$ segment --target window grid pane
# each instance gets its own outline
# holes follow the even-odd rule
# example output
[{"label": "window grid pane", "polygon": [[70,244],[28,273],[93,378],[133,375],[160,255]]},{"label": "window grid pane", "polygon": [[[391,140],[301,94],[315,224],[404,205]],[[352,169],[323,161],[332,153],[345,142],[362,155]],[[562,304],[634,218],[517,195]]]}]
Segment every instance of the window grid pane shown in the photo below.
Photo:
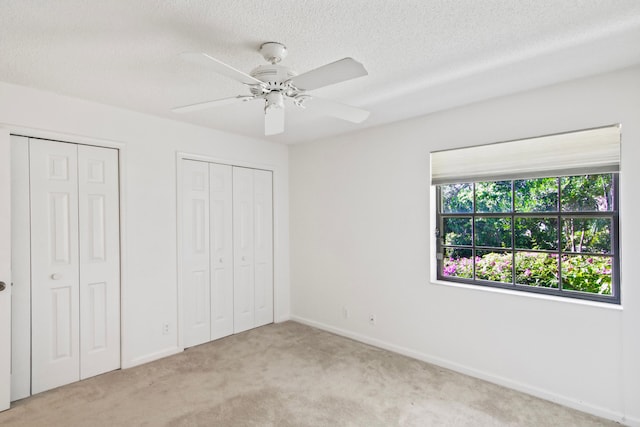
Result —
[{"label": "window grid pane", "polygon": [[[620,301],[618,280],[619,260],[617,253],[617,174],[471,183],[437,186],[438,200],[437,214],[439,227],[444,233],[438,240],[438,251],[443,257],[438,263],[438,279],[529,291],[616,303]],[[446,208],[446,206],[465,206],[470,210]],[[446,197],[459,198],[452,201]],[[578,188],[584,184],[586,189]]]}]

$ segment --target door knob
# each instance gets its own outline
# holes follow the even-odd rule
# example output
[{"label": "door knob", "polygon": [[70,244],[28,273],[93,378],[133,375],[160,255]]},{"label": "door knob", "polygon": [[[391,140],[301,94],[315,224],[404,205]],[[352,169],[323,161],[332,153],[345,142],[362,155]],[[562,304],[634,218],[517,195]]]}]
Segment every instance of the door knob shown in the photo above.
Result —
[{"label": "door knob", "polygon": [[0,292],[5,290],[6,286],[6,284],[5,283],[0,281]]},{"label": "door knob", "polygon": [[52,280],[58,280],[62,278],[62,274],[56,273],[55,273],[50,276]]}]

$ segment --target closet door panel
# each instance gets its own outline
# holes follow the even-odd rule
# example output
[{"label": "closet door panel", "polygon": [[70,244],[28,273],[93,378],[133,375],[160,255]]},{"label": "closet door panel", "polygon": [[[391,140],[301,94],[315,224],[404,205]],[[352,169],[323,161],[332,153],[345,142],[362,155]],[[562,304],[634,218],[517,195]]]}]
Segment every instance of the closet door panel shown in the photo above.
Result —
[{"label": "closet door panel", "polygon": [[233,167],[233,220],[234,262],[234,332],[238,333],[253,328],[255,323],[254,316],[254,235],[253,170],[240,167]]},{"label": "closet door panel", "polygon": [[254,170],[254,237],[255,293],[254,307],[255,313],[255,327],[273,323],[273,222],[272,171]]},{"label": "closet door panel", "polygon": [[80,378],[83,379],[116,369],[120,367],[120,290],[119,205],[118,152],[114,149],[79,145],[78,150],[78,170],[80,277]]},{"label": "closet door panel", "polygon": [[182,250],[183,316],[184,346],[189,347],[210,341],[211,332],[210,301],[210,260],[209,209],[210,203],[209,196],[209,164],[204,162],[185,160],[182,165],[183,177],[182,201],[183,211]]},{"label": "closet door panel", "polygon": [[31,242],[32,312],[32,393],[36,393],[79,380],[79,293],[78,216],[77,145],[41,140],[30,140]]},{"label": "closet door panel", "polygon": [[233,280],[233,230],[232,225],[233,221],[232,190],[232,167],[228,165],[209,164],[210,184],[210,245],[211,257],[210,261],[211,275],[211,341],[232,334],[234,321],[233,316],[234,309]]}]

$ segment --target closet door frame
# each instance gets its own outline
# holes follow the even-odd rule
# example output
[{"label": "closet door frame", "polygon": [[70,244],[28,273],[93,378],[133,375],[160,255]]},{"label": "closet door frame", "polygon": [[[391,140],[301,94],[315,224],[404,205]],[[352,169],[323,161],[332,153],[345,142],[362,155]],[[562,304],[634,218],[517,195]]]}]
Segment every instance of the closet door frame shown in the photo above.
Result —
[{"label": "closet door frame", "polygon": [[[128,349],[125,344],[128,321],[125,314],[126,310],[125,303],[127,296],[127,284],[126,275],[127,267],[126,258],[127,236],[126,199],[126,179],[127,151],[125,143],[116,141],[40,129],[8,124],[2,124],[11,136],[39,139],[97,147],[109,148],[118,150],[118,182],[119,204],[119,232],[120,252],[119,256],[120,272],[120,346],[119,365],[121,370],[135,365],[125,362],[132,358],[128,356]],[[28,378],[30,390],[30,368]],[[10,343],[0,343],[1,346]],[[11,401],[15,400],[12,395]]]},{"label": "closet door frame", "polygon": [[[177,201],[176,205],[177,215],[177,225],[182,224],[183,219],[182,206],[183,201],[181,188],[183,184],[183,175],[182,160],[193,160],[232,166],[268,171],[272,173],[272,201],[273,249],[272,253],[273,271],[273,321],[276,322],[280,321],[276,315],[278,312],[279,303],[277,295],[278,291],[277,269],[278,255],[277,239],[278,233],[278,224],[277,222],[279,205],[276,202],[276,183],[279,172],[279,168],[274,165],[250,162],[240,161],[234,159],[222,158],[186,152],[177,152],[176,157]],[[178,347],[184,351],[184,338],[182,328],[184,323],[183,292],[182,273],[183,275],[182,260],[182,252],[183,238],[181,228],[178,225],[177,230],[178,302]]]}]

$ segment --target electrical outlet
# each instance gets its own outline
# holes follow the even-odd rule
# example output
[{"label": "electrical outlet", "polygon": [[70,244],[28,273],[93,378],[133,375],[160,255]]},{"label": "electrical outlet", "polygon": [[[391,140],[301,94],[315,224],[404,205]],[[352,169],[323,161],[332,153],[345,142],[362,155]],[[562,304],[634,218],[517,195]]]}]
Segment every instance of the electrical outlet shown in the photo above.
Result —
[{"label": "electrical outlet", "polygon": [[169,333],[170,327],[169,323],[163,323],[162,328],[162,334],[164,335],[168,335]]},{"label": "electrical outlet", "polygon": [[376,321],[376,317],[375,314],[370,314],[368,320],[370,325],[375,325]]},{"label": "electrical outlet", "polygon": [[342,314],[344,319],[348,319],[350,316],[349,310],[345,305],[342,310]]}]

